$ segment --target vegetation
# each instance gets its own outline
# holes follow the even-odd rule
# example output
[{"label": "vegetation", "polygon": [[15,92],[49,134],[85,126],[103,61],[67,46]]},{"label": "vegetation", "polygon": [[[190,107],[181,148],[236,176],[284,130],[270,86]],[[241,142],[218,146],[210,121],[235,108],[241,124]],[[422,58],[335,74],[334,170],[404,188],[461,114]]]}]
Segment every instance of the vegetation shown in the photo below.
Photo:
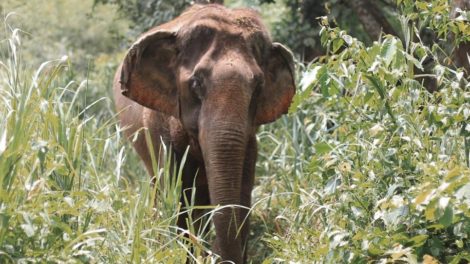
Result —
[{"label": "vegetation", "polygon": [[[333,15],[320,18],[314,36],[322,44],[323,54],[308,64],[298,63],[298,91],[289,115],[259,130],[259,155],[257,167],[257,186],[253,192],[252,227],[249,255],[253,263],[470,263],[470,87],[466,65],[455,63],[455,52],[470,41],[470,11],[450,8],[451,2],[443,0],[423,1],[398,0],[393,4],[397,19],[392,24],[398,36],[384,33],[375,41],[363,37],[365,32],[354,34],[354,29],[343,30],[340,23],[333,19],[336,11],[330,6]],[[6,23],[0,39],[0,223],[0,263],[184,263],[191,245],[196,249],[190,255],[201,263],[212,263],[216,258],[208,251],[211,235],[186,238],[177,232],[176,217],[180,214],[178,168],[171,172],[167,158],[156,175],[166,183],[165,189],[154,186],[128,143],[123,138],[115,116],[109,91],[117,61],[122,58],[123,49],[134,37],[140,21],[125,15],[119,1],[86,2],[84,6],[75,1],[50,1],[35,5],[31,2],[6,0],[0,4]],[[270,12],[290,12],[290,0],[262,4],[256,1],[225,1],[230,5],[252,4],[261,11],[272,29],[282,30],[276,17],[269,18]],[[427,84],[430,79],[435,82],[436,91],[431,92]],[[42,18],[38,9],[49,15]],[[72,7],[78,12],[66,13]]]}]

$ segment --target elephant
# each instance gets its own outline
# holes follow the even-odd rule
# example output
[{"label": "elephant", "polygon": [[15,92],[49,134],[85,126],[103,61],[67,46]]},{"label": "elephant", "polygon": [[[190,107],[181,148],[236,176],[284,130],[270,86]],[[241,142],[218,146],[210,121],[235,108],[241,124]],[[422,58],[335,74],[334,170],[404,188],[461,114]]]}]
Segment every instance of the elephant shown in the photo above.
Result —
[{"label": "elephant", "polygon": [[[250,9],[231,9],[219,4],[192,5],[179,16],[142,34],[127,52],[123,61],[117,70],[113,86],[116,107],[122,127],[127,127],[125,133],[128,138],[134,136],[133,147],[143,161],[149,174],[153,174],[150,151],[157,153],[162,144],[170,145],[175,164],[180,162],[189,145],[182,177],[183,190],[188,190],[195,186],[195,205],[221,206],[211,219],[215,229],[215,236],[211,250],[219,256],[221,261],[246,263],[246,246],[249,227],[248,217],[254,180],[257,146],[256,132],[260,125],[272,122],[287,112],[296,90],[293,54],[283,45],[272,41],[268,31],[257,12]],[[143,127],[149,131],[154,149],[150,150],[141,132]],[[186,229],[186,219],[178,219],[178,226]],[[192,196],[190,192],[183,191],[181,200]]]}]

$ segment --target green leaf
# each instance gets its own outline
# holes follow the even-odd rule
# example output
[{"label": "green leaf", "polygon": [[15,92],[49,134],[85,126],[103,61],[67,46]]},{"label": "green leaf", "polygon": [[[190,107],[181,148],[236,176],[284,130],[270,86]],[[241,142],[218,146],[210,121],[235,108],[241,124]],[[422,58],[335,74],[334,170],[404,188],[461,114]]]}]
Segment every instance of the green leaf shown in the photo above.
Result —
[{"label": "green leaf", "polygon": [[315,147],[316,154],[320,154],[319,155],[327,153],[331,151],[332,149],[330,145],[324,142],[320,142],[320,143],[315,144],[314,149]]},{"label": "green leaf", "polygon": [[413,237],[408,241],[412,242],[414,247],[420,247],[425,244],[426,241],[428,237],[428,235],[418,235]]},{"label": "green leaf", "polygon": [[329,88],[328,83],[329,85],[329,80],[328,71],[326,67],[323,67],[319,70],[318,75],[318,81],[320,85],[320,89],[322,94],[324,97],[328,97],[330,95],[329,92]]},{"label": "green leaf", "polygon": [[309,89],[308,91],[307,91],[296,93],[291,104],[289,108],[289,113],[293,113],[296,112],[297,109],[302,103],[303,102],[308,99],[311,92]]},{"label": "green leaf", "polygon": [[372,85],[372,86],[379,94],[381,98],[381,99],[385,99],[385,89],[382,84],[380,80],[374,76],[370,75],[365,75],[365,77],[369,80]]},{"label": "green leaf", "polygon": [[428,8],[428,3],[424,1],[425,2],[420,2],[418,1],[415,3],[417,8],[421,10],[427,10]]},{"label": "green leaf", "polygon": [[381,51],[381,55],[383,58],[385,62],[386,66],[389,66],[396,56],[397,52],[397,39],[394,37],[388,36],[384,41],[382,45]]},{"label": "green leaf", "polygon": [[449,171],[445,177],[446,182],[447,181],[450,181],[455,178],[455,177],[460,175],[461,171],[462,170],[458,167],[455,168]]},{"label": "green leaf", "polygon": [[428,240],[429,245],[429,249],[432,255],[435,256],[439,256],[444,249],[444,246],[443,241],[436,237],[435,237],[430,240]]},{"label": "green leaf", "polygon": [[415,203],[415,205],[419,205],[423,203],[431,192],[431,190],[426,190],[422,191],[415,199],[414,205]]},{"label": "green leaf", "polygon": [[377,256],[380,255],[384,253],[384,250],[383,250],[374,243],[371,243],[369,244],[368,253],[373,256]]},{"label": "green leaf", "polygon": [[426,220],[430,221],[434,221],[435,220],[435,216],[437,207],[437,200],[432,200],[428,205],[425,210],[425,213],[424,213]]},{"label": "green leaf", "polygon": [[332,52],[335,53],[343,46],[344,42],[344,40],[340,38],[336,38],[338,39],[334,39],[332,43],[332,48],[333,48]]},{"label": "green leaf", "polygon": [[402,53],[406,58],[406,59],[414,64],[414,66],[421,70],[425,70],[424,69],[421,62],[415,58],[411,55],[403,51]]},{"label": "green leaf", "polygon": [[439,223],[443,225],[446,229],[448,227],[452,224],[453,216],[453,210],[451,206],[451,204],[449,204],[445,209],[443,214],[439,220]]},{"label": "green leaf", "polygon": [[374,94],[371,92],[367,92],[364,97],[364,102],[362,103],[367,104],[369,100],[373,97]]}]

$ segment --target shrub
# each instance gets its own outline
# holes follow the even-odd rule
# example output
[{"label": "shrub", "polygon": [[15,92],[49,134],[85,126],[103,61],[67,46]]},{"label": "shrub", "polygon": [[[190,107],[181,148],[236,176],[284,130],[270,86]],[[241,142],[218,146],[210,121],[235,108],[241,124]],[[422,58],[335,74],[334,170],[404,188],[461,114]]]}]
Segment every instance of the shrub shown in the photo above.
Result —
[{"label": "shrub", "polygon": [[[291,109],[295,113],[283,123],[262,129],[261,139],[270,143],[260,148],[271,151],[261,157],[262,190],[257,192],[257,198],[266,200],[254,214],[263,219],[275,218],[264,238],[273,251],[268,261],[306,263],[314,261],[321,263],[416,263],[425,260],[446,263],[463,263],[470,261],[470,155],[470,85],[463,69],[455,69],[443,63],[450,59],[437,52],[441,48],[436,43],[430,47],[410,37],[403,40],[387,34],[369,47],[337,28],[330,27],[327,18],[322,18],[321,40],[329,53],[310,65],[301,75],[300,90]],[[422,69],[424,60],[432,60],[434,67],[431,77],[437,80],[439,91],[432,93],[427,91],[414,69]],[[402,17],[403,30],[410,36],[416,35],[412,16]],[[453,23],[446,22],[435,27],[452,27]],[[266,208],[272,209],[268,216]]]}]

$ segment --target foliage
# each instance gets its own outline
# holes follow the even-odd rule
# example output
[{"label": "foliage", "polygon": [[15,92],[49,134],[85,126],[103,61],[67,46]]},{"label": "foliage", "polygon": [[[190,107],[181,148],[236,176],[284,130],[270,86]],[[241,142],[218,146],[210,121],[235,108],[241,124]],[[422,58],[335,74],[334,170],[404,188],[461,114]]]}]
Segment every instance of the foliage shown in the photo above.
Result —
[{"label": "foliage", "polygon": [[[322,21],[321,39],[329,53],[310,66],[302,74],[299,93],[291,110],[296,112],[290,120],[286,119],[281,127],[265,128],[260,137],[272,143],[261,150],[275,150],[260,160],[270,184],[263,184],[258,198],[270,200],[267,207],[275,212],[263,217],[278,220],[265,239],[274,250],[269,259],[274,262],[292,261],[301,263],[315,261],[322,263],[364,263],[372,261],[382,263],[416,263],[424,259],[456,264],[463,260],[470,261],[470,143],[470,85],[462,70],[449,68],[444,62],[449,59],[434,55],[439,46],[435,45],[431,48],[410,38],[403,42],[396,37],[387,35],[369,47],[340,29],[331,26],[325,17]],[[435,65],[433,73],[441,89],[430,94],[417,79],[414,68],[421,69],[423,61],[432,59]],[[409,17],[403,17],[404,32],[415,33]],[[435,24],[436,28],[451,30],[456,21],[447,21],[443,24]],[[468,31],[458,32],[454,34],[470,35]],[[286,176],[276,177],[271,172],[276,172]]]},{"label": "foliage", "polygon": [[470,26],[468,22],[470,21],[470,14],[468,10],[455,10],[457,13],[455,17],[450,13],[454,11],[450,2],[445,0],[419,1],[397,0],[398,6],[401,8],[402,12],[408,16],[409,20],[414,21],[419,29],[426,27],[436,33],[439,38],[448,38],[451,32],[455,38],[455,44],[458,44],[462,42],[470,41],[470,37],[468,33],[470,30]]},{"label": "foliage", "polygon": [[119,9],[122,15],[132,21],[134,30],[134,34],[139,34],[155,26],[168,21],[180,14],[185,8],[189,6],[192,1],[186,0],[109,0],[95,0],[95,4],[112,4],[118,6]]},{"label": "foliage", "polygon": [[[10,36],[2,42],[0,64],[0,116],[4,117],[0,121],[0,263],[7,263],[157,263],[182,263],[186,258],[189,247],[193,244],[198,247],[193,257],[203,261],[202,253],[207,246],[202,237],[191,242],[178,231],[176,225],[177,216],[183,212],[180,205],[181,171],[171,171],[169,159],[164,160],[160,170],[156,170],[156,178],[154,186],[130,148],[122,145],[121,134],[114,119],[107,114],[95,115],[96,111],[113,113],[105,103],[109,98],[100,98],[88,102],[78,99],[92,89],[93,82],[86,80],[81,82],[69,81],[70,64],[67,58],[46,62],[33,72],[30,66],[25,66],[22,57],[20,42],[21,31],[13,29]],[[160,178],[167,184],[165,189],[159,187]]]},{"label": "foliage", "polygon": [[[349,32],[359,39],[367,43],[371,42],[370,37],[363,27],[358,18],[359,15],[353,11],[348,1],[336,0],[259,0],[261,11],[274,7],[282,14],[276,15],[271,12],[265,16],[270,22],[273,39],[287,45],[299,56],[307,62],[324,53],[319,34],[321,27],[318,21],[319,17],[328,15],[331,22],[336,24]],[[397,16],[397,10],[394,4],[389,3],[389,0],[373,1],[391,22],[395,22],[393,18]]]},{"label": "foliage", "polygon": [[66,1],[56,0],[49,1],[43,0],[32,1],[22,0],[5,0],[0,3],[0,12],[3,17],[7,17],[7,24],[14,25],[23,31],[22,46],[24,61],[33,67],[38,67],[43,62],[52,58],[59,58],[65,55],[69,57],[74,66],[75,72],[83,73],[90,69],[93,65],[95,58],[103,54],[109,54],[117,51],[123,47],[126,32],[129,26],[129,22],[118,18],[116,14],[116,8],[111,5],[93,5],[93,0],[70,0]]}]

